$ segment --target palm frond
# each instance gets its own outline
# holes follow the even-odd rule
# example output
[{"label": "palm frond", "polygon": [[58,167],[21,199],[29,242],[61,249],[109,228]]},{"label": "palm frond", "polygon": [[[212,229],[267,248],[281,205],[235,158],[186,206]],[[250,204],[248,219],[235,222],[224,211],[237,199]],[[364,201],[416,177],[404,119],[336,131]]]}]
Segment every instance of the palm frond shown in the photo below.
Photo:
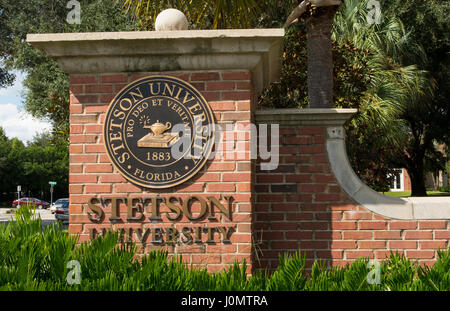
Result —
[{"label": "palm frond", "polygon": [[163,10],[169,8],[174,8],[184,12],[192,26],[196,28],[201,28],[210,27],[213,29],[236,28],[250,28],[254,25],[260,11],[259,5],[256,0],[233,0],[235,1],[223,0],[206,1],[200,0],[117,0],[128,13],[133,15],[143,24],[150,28],[153,25],[157,15]]}]

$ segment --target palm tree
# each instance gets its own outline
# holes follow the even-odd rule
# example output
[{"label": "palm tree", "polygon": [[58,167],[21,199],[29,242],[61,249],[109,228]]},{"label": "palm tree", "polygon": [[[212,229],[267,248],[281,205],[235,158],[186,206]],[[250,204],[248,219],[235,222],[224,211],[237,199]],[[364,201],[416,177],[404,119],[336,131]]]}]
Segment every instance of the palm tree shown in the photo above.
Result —
[{"label": "palm tree", "polygon": [[158,14],[163,10],[169,8],[175,8],[185,13],[189,21],[191,21],[193,27],[218,29],[229,28],[250,28],[259,13],[259,8],[257,0],[213,0],[209,1],[199,0],[116,0],[128,11],[134,14],[139,20],[143,26],[151,27]]},{"label": "palm tree", "polygon": [[[352,120],[352,127],[358,131],[363,127],[365,136],[380,133],[376,138],[379,145],[390,146],[394,155],[391,159],[407,169],[412,181],[412,195],[426,195],[424,180],[424,158],[427,150],[431,150],[432,141],[424,139],[426,136],[423,129],[414,126],[414,118],[429,107],[425,104],[428,98],[432,96],[434,85],[426,72],[411,64],[419,64],[425,62],[426,56],[422,48],[413,42],[400,21],[395,18],[386,19],[379,25],[370,25],[366,18],[368,0],[345,0],[345,5],[336,16],[337,8],[342,4],[340,0],[300,0],[298,5],[287,18],[285,28],[299,21],[305,21],[307,32],[308,97],[311,108],[333,108],[333,75],[332,38],[339,43],[350,42],[356,47],[362,50],[371,50],[371,55],[366,60],[371,73],[369,88],[360,99],[358,117]],[[158,13],[166,8],[173,7],[185,12],[194,28],[244,28],[254,26],[259,18],[260,8],[269,2],[262,1],[259,5],[256,0],[213,0],[209,1],[195,0],[117,0],[127,10],[135,15],[144,27],[150,28]]]},{"label": "palm tree", "polygon": [[419,69],[417,64],[422,64],[426,62],[427,57],[421,46],[414,42],[400,20],[394,17],[384,20],[378,25],[368,25],[366,18],[366,7],[368,1],[352,0],[346,0],[344,8],[337,14],[333,31],[333,37],[338,43],[351,42],[358,48],[370,50],[371,54],[367,61],[371,74],[369,87],[360,101],[358,117],[352,120],[352,128],[358,131],[363,127],[366,136],[373,136],[373,133],[384,133],[375,138],[380,145],[390,146],[390,160],[393,165],[406,168],[411,178],[412,190],[412,196],[426,196],[426,191],[424,180],[424,164],[427,152],[434,152],[433,141],[426,138],[426,129],[417,125],[417,119],[427,114],[430,107],[427,103],[433,96],[435,84],[426,71]]},{"label": "palm tree", "polygon": [[[289,16],[284,27],[290,26],[295,21],[310,7],[314,8],[314,12],[306,19],[308,34],[308,96],[311,108],[333,108],[333,64],[331,48],[331,31],[333,24],[333,19],[338,6],[342,4],[340,0],[303,0]],[[132,12],[141,22],[145,26],[150,26],[159,12],[168,7],[176,8],[184,12],[187,16],[188,20],[192,21],[194,27],[209,27],[213,29],[224,28],[248,28],[258,19],[259,7],[256,0],[215,0],[211,1],[195,0],[116,0],[121,2],[123,7]],[[212,20],[208,20],[207,16],[212,16]]]},{"label": "palm tree", "polygon": [[300,19],[304,13],[308,12],[306,20],[307,34],[307,59],[308,77],[307,81],[308,87],[308,97],[310,104],[310,108],[331,108],[334,106],[333,101],[333,63],[331,33],[335,14],[337,10],[338,6],[343,3],[339,0],[303,0],[292,12],[287,19],[285,25],[285,29]]}]

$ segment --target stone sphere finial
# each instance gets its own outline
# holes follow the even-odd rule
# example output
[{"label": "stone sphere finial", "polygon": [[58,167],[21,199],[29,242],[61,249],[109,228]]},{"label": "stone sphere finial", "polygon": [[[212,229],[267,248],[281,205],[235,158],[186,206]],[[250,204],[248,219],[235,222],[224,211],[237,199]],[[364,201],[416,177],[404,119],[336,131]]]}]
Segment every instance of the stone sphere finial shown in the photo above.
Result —
[{"label": "stone sphere finial", "polygon": [[182,30],[188,30],[188,22],[186,17],[183,12],[176,9],[170,8],[172,9],[167,9],[161,12],[157,17],[155,23],[155,27],[156,31]]}]

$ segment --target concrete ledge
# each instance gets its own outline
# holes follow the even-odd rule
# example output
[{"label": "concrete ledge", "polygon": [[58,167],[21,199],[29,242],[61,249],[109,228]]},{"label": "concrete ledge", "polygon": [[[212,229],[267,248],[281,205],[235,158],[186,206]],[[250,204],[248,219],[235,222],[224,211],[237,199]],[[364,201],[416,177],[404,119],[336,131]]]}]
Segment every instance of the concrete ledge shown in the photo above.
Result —
[{"label": "concrete ledge", "polygon": [[170,31],[116,32],[80,33],[35,34],[27,34],[27,42],[46,53],[60,64],[63,70],[71,74],[80,73],[151,72],[193,70],[248,70],[252,72],[252,78],[257,94],[271,82],[277,80],[280,73],[282,45],[284,34],[284,29],[242,29],[240,30],[194,30]]},{"label": "concrete ledge", "polygon": [[357,109],[301,109],[296,108],[292,109],[284,109],[262,110],[255,111],[255,119],[257,123],[288,125],[313,125],[320,126],[343,125],[351,116],[357,112]]},{"label": "concrete ledge", "polygon": [[377,214],[394,219],[412,220],[425,219],[450,219],[450,197],[425,197],[397,198],[385,196],[375,191],[370,188],[360,180],[353,170],[350,164],[346,153],[345,142],[345,133],[343,127],[328,127],[326,146],[329,161],[332,170],[337,180],[347,194],[359,204],[371,211]]},{"label": "concrete ledge", "polygon": [[413,211],[414,219],[450,219],[450,197],[411,197],[406,199],[412,206]]},{"label": "concrete ledge", "polygon": [[35,34],[27,34],[27,42],[49,42],[53,41],[57,42],[66,41],[87,41],[110,40],[136,40],[159,39],[174,39],[187,38],[191,39],[204,38],[238,38],[275,37],[273,38],[283,37],[285,32],[283,28],[271,28],[269,29],[230,29],[208,30],[185,30],[163,31],[144,31],[122,32],[98,32],[76,33],[57,33]]}]

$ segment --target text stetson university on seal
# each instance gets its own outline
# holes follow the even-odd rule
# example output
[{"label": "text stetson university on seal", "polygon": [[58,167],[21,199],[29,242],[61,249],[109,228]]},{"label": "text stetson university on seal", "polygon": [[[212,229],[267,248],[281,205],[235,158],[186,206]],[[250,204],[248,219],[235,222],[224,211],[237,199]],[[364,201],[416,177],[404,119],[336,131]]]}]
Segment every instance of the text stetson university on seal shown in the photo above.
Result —
[{"label": "text stetson university on seal", "polygon": [[133,82],[122,89],[111,102],[107,110],[103,131],[104,141],[109,158],[118,171],[128,180],[143,187],[154,188],[167,188],[180,184],[194,176],[206,162],[211,152],[214,142],[214,135],[215,125],[214,116],[207,102],[197,89],[188,83],[177,78],[168,76],[149,76]]}]

